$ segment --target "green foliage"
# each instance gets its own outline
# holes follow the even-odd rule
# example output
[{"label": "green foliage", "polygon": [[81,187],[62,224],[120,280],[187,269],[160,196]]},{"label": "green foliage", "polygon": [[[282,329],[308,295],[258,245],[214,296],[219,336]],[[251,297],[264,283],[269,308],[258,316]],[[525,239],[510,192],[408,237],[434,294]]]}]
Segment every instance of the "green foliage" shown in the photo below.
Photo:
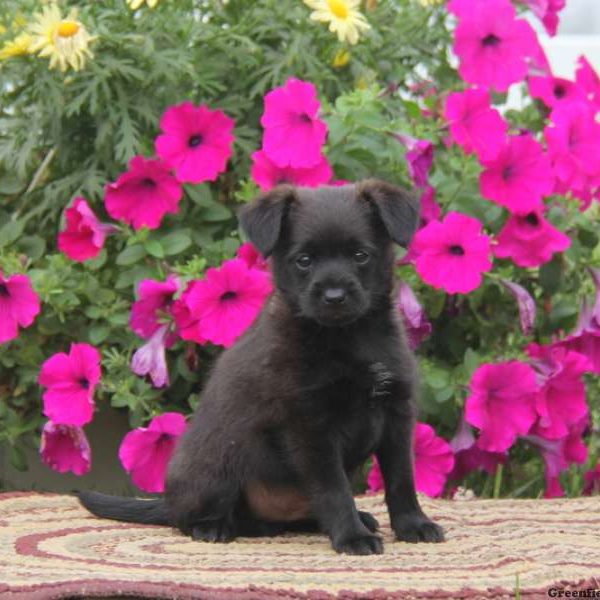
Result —
[{"label": "green foliage", "polygon": [[[123,0],[69,1],[92,35],[94,56],[80,72],[48,70],[48,59],[28,55],[0,61],[0,268],[4,273],[27,272],[44,306],[34,326],[23,330],[16,341],[0,346],[0,441],[10,444],[12,464],[24,469],[22,445],[42,424],[40,390],[36,382],[41,363],[53,353],[67,350],[70,342],[83,341],[102,347],[104,379],[96,400],[129,412],[132,427],[145,423],[150,416],[169,410],[187,412],[199,402],[198,390],[218,349],[179,342],[167,354],[172,386],[160,391],[130,372],[131,355],[142,342],[127,327],[138,281],[177,273],[185,280],[202,277],[206,269],[234,255],[240,242],[234,215],[240,204],[252,198],[258,189],[249,178],[250,154],[260,147],[263,94],[294,76],[316,84],[330,133],[325,151],[339,179],[377,177],[408,185],[403,146],[392,136],[396,131],[432,140],[437,147],[431,181],[443,210],[461,210],[481,220],[489,233],[497,233],[505,219],[501,208],[480,198],[478,160],[442,143],[447,133],[439,111],[444,94],[462,85],[447,59],[450,35],[444,8],[424,8],[418,0],[382,0],[366,14],[372,28],[355,47],[346,47],[324,25],[308,20],[309,10],[300,0],[161,0],[156,8],[131,11]],[[600,266],[600,238],[597,231],[598,205],[583,216],[574,202],[557,197],[549,218],[575,241],[570,250],[539,269],[519,269],[507,261],[498,261],[482,287],[467,296],[449,296],[426,286],[408,265],[397,270],[419,295],[433,324],[433,334],[419,349],[423,379],[422,415],[447,439],[454,434],[472,373],[481,363],[521,357],[528,341],[546,342],[575,325],[582,296],[593,292],[584,266]],[[108,220],[103,203],[104,186],[118,177],[134,154],[152,155],[161,115],[168,106],[189,100],[223,110],[235,120],[235,152],[227,172],[213,184],[187,185],[178,215],[168,215],[159,229],[134,232],[122,225],[97,258],[80,265],[57,252],[56,237],[63,222],[63,211],[76,195],[84,195],[104,222]],[[466,483],[482,495],[539,495],[544,485],[539,456],[529,448],[518,446],[500,479],[474,474]],[[539,310],[533,341],[519,332],[516,302],[498,282],[502,278],[518,282],[532,293]],[[4,0],[1,20],[7,31],[1,41],[15,37],[14,20],[19,12],[28,20],[39,7],[37,0]],[[512,125],[540,130],[545,118],[536,105],[508,112]],[[581,469],[572,469],[564,482],[572,495],[581,491]],[[600,416],[598,381],[590,381],[590,396],[596,424]],[[351,52],[348,65],[334,68],[333,59],[341,49]],[[592,458],[600,453],[597,440],[590,449]]]}]

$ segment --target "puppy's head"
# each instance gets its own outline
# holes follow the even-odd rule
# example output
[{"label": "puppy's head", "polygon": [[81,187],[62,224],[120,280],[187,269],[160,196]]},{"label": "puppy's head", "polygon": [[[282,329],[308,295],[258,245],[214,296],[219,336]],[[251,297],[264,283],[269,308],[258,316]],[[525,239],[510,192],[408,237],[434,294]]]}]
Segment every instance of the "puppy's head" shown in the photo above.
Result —
[{"label": "puppy's head", "polygon": [[341,187],[301,188],[282,185],[259,197],[244,209],[240,216],[241,225],[250,240],[264,256],[271,256],[276,285],[297,315],[311,319],[325,326],[342,326],[352,322],[388,301],[392,286],[394,256],[392,242],[407,247],[418,223],[418,204],[409,192],[378,180],[367,180],[360,183]]}]

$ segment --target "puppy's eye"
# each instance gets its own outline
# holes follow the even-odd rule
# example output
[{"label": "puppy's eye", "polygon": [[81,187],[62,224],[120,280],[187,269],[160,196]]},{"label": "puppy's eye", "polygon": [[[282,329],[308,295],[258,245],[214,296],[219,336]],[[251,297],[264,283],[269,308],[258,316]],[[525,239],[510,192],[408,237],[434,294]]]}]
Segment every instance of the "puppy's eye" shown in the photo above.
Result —
[{"label": "puppy's eye", "polygon": [[297,257],[296,262],[297,267],[302,270],[306,270],[311,266],[312,262],[312,258],[307,254],[302,254]]},{"label": "puppy's eye", "polygon": [[358,250],[354,252],[353,257],[355,262],[359,264],[364,264],[368,262],[370,258],[370,257],[369,253],[363,250]]}]

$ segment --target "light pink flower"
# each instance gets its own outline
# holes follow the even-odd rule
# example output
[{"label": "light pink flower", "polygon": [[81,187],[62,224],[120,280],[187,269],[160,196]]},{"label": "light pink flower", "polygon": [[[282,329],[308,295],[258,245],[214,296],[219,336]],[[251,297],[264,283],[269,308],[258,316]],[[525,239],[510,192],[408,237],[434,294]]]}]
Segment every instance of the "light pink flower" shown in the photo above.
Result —
[{"label": "light pink flower", "polygon": [[30,327],[41,310],[40,299],[32,287],[28,276],[20,274],[5,277],[0,270],[0,344],[13,340],[19,336],[18,327]]},{"label": "light pink flower", "polygon": [[299,186],[314,187],[326,184],[330,181],[333,175],[333,171],[326,157],[322,156],[320,161],[313,166],[304,168],[295,168],[290,166],[282,167],[277,166],[268,156],[263,149],[252,154],[253,164],[251,170],[251,176],[254,181],[263,191],[267,191],[279,184],[284,183],[288,183]]},{"label": "light pink flower", "polygon": [[[129,325],[134,332],[143,339],[148,339],[161,327],[172,320],[171,310],[174,298],[181,286],[179,278],[170,274],[164,282],[146,279],[140,282],[137,289],[138,300],[133,303],[131,313]],[[175,336],[168,336],[167,341],[167,346],[171,346],[175,340]]]},{"label": "light pink flower", "polygon": [[535,401],[538,390],[535,372],[531,366],[518,361],[510,361],[493,364],[485,364],[480,366],[473,375],[470,386],[470,394],[465,403],[465,420],[479,429],[481,433],[477,443],[479,448],[492,452],[504,452],[511,447],[517,436],[527,434],[536,419]]},{"label": "light pink flower", "polygon": [[439,220],[442,211],[440,206],[436,200],[436,189],[428,185],[423,192],[420,199],[421,210],[420,215],[420,221],[422,226],[434,220]]},{"label": "light pink flower", "polygon": [[[447,441],[437,435],[432,427],[424,423],[417,423],[414,431],[413,442],[415,487],[417,491],[432,497],[436,497],[442,494],[447,478],[454,465],[454,456],[451,448]],[[373,463],[367,477],[367,484],[370,492],[376,492],[384,490],[384,482],[379,464],[374,456]]]},{"label": "light pink flower", "polygon": [[454,467],[448,478],[454,481],[460,481],[474,470],[482,470],[491,475],[495,473],[499,464],[504,464],[507,459],[507,453],[488,452],[478,447],[471,426],[467,423],[463,417],[461,421],[457,432],[450,442],[450,446],[455,456],[455,462]]},{"label": "light pink flower", "polygon": [[156,138],[155,145],[157,154],[166,164],[175,170],[176,177],[180,182],[197,184],[207,181],[215,181],[219,174],[225,171],[227,163],[232,154],[234,121],[220,110],[211,110],[205,105],[195,106],[190,100],[180,104],[169,107],[162,116],[160,126],[163,133]]},{"label": "light pink flower", "polygon": [[408,337],[409,345],[413,350],[417,348],[425,338],[429,336],[432,330],[431,324],[428,320],[423,308],[419,303],[411,287],[406,283],[401,281],[399,285],[399,290],[397,306],[403,320]]},{"label": "light pink flower", "polygon": [[543,197],[552,193],[554,186],[554,177],[549,159],[545,154],[540,144],[529,134],[508,137],[504,146],[496,158],[492,160],[483,162],[484,169],[480,177],[481,192],[483,196],[504,206],[514,213],[524,214],[541,208]]},{"label": "light pink flower", "polygon": [[549,261],[555,252],[562,252],[569,248],[571,244],[570,238],[555,227],[543,217],[541,210],[536,210],[524,215],[511,215],[497,237],[497,243],[493,248],[495,256],[499,258],[509,258],[520,267],[537,267]]},{"label": "light pink flower", "polygon": [[433,160],[434,147],[430,140],[420,140],[404,134],[395,134],[394,136],[398,141],[404,145],[407,151],[405,157],[407,164],[409,174],[415,186],[423,188],[428,185],[428,179]]},{"label": "light pink flower", "polygon": [[327,133],[327,124],[318,117],[320,107],[315,86],[312,83],[290,78],[286,84],[267,93],[264,99],[265,110],[261,118],[261,124],[264,128],[263,149],[273,163],[280,167],[305,168],[313,167],[322,161],[322,149]]},{"label": "light pink flower", "polygon": [[540,100],[547,106],[552,108],[560,103],[575,101],[580,101],[585,99],[585,95],[581,87],[575,83],[567,79],[546,75],[548,76],[535,76],[529,77],[528,82],[529,91],[532,97]]},{"label": "light pink flower", "polygon": [[262,308],[266,299],[273,289],[269,273],[255,268],[250,269],[242,259],[233,259],[224,262],[221,267],[208,269],[205,279],[194,282],[182,296],[182,301],[197,322],[193,323],[186,323],[180,334],[185,339],[200,339],[224,346],[229,347],[242,335],[255,320]]},{"label": "light pink flower", "polygon": [[524,335],[528,336],[532,334],[535,322],[536,314],[536,308],[535,301],[527,290],[517,283],[502,279],[501,282],[504,287],[511,293],[517,302],[519,312],[521,329]]},{"label": "light pink flower", "polygon": [[120,219],[131,225],[134,229],[138,230],[145,226],[151,229],[157,229],[166,213],[176,214],[179,210],[179,203],[183,194],[182,185],[170,173],[169,167],[160,160],[148,159],[141,156],[136,156],[129,162],[129,170],[121,175],[115,183],[108,184],[105,189],[105,204],[108,214],[115,219]]},{"label": "light pink flower", "polygon": [[585,56],[580,56],[578,60],[578,67],[576,73],[576,83],[584,92],[586,98],[595,105],[596,109],[600,109],[600,78]]},{"label": "light pink flower", "polygon": [[40,452],[43,462],[52,469],[60,473],[72,472],[79,477],[85,474],[91,469],[91,450],[83,428],[65,425],[58,425],[49,420],[42,429]]},{"label": "light pink flower", "polygon": [[169,377],[165,353],[166,341],[169,334],[169,324],[159,327],[152,335],[146,344],[141,347],[133,354],[131,364],[131,370],[136,374],[140,376],[150,375],[153,386],[158,388],[169,385]]},{"label": "light pink flower", "polygon": [[444,116],[449,123],[451,139],[460,146],[467,153],[474,153],[482,160],[490,160],[496,157],[503,146],[507,131],[508,125],[497,110],[491,107],[489,90],[481,89],[468,89],[463,92],[455,92],[449,95],[445,103]]},{"label": "light pink flower", "polygon": [[473,4],[470,11],[461,14],[455,33],[454,53],[460,58],[459,73],[463,79],[472,84],[487,86],[501,92],[506,91],[511,84],[523,80],[528,71],[527,58],[536,53],[536,35],[529,23],[522,19],[516,19],[515,11],[509,0],[488,0]]},{"label": "light pink flower", "polygon": [[481,284],[483,272],[489,271],[492,267],[490,256],[490,241],[488,236],[482,234],[482,225],[477,219],[455,212],[449,212],[443,221],[432,221],[418,231],[411,245],[411,249],[416,255],[415,263],[417,272],[426,283],[450,293],[467,293],[477,288]]},{"label": "light pink flower", "polygon": [[550,116],[551,125],[547,126],[544,131],[549,153],[557,179],[568,188],[574,190],[586,190],[594,185],[600,171],[600,126],[595,119],[595,111],[588,102],[570,102],[556,105]]},{"label": "light pink flower", "polygon": [[66,229],[60,232],[58,236],[58,248],[71,259],[77,261],[83,261],[97,257],[103,248],[107,234],[114,230],[113,226],[101,223],[93,212],[84,198],[78,197],[73,200],[73,205],[65,210],[66,222]]},{"label": "light pink flower", "polygon": [[44,413],[54,424],[81,426],[92,421],[95,403],[93,398],[95,389],[101,378],[100,355],[97,349],[85,343],[72,343],[68,354],[62,353],[55,354],[44,362],[41,368],[38,381],[42,386],[47,388],[43,395]]},{"label": "light pink flower", "polygon": [[567,436],[570,428],[580,421],[587,420],[589,412],[586,399],[586,391],[582,376],[591,370],[591,363],[584,355],[571,351],[559,346],[543,346],[536,344],[530,344],[527,348],[528,354],[534,359],[532,363],[538,374],[538,382],[541,388],[536,396],[535,407],[539,417],[532,431],[535,434],[548,439],[558,439]]},{"label": "light pink flower", "polygon": [[167,467],[179,437],[185,432],[186,424],[184,416],[174,412],[169,412],[153,418],[148,427],[141,427],[129,432],[124,438],[119,449],[119,458],[124,468],[130,475],[135,485],[144,491],[162,493],[164,489]]},{"label": "light pink flower", "polygon": [[246,242],[240,246],[236,254],[236,257],[244,261],[249,268],[256,268],[260,270],[267,271],[269,270],[268,262],[250,242]]}]

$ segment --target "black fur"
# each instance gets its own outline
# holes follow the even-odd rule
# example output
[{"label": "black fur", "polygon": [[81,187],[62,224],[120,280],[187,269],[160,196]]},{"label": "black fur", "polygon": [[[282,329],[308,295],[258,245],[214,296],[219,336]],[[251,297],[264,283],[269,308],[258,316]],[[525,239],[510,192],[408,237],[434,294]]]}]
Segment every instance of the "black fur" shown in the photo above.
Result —
[{"label": "black fur", "polygon": [[384,551],[373,516],[357,511],[349,483],[352,475],[372,453],[378,457],[386,485],[386,499],[393,529],[400,540],[442,542],[443,531],[421,512],[414,489],[411,445],[415,414],[415,365],[392,302],[394,254],[392,240],[407,245],[415,229],[419,207],[407,192],[385,183],[371,180],[355,185],[311,189],[282,186],[257,199],[243,213],[240,220],[251,241],[265,254],[271,254],[276,289],[257,321],[233,347],[221,354],[205,387],[199,407],[176,450],[169,467],[164,500],[138,501],[85,494],[79,498],[95,515],[136,522],[170,523],[195,539],[226,542],[240,535],[272,535],[286,530],[326,532],[337,552],[368,555]]}]

